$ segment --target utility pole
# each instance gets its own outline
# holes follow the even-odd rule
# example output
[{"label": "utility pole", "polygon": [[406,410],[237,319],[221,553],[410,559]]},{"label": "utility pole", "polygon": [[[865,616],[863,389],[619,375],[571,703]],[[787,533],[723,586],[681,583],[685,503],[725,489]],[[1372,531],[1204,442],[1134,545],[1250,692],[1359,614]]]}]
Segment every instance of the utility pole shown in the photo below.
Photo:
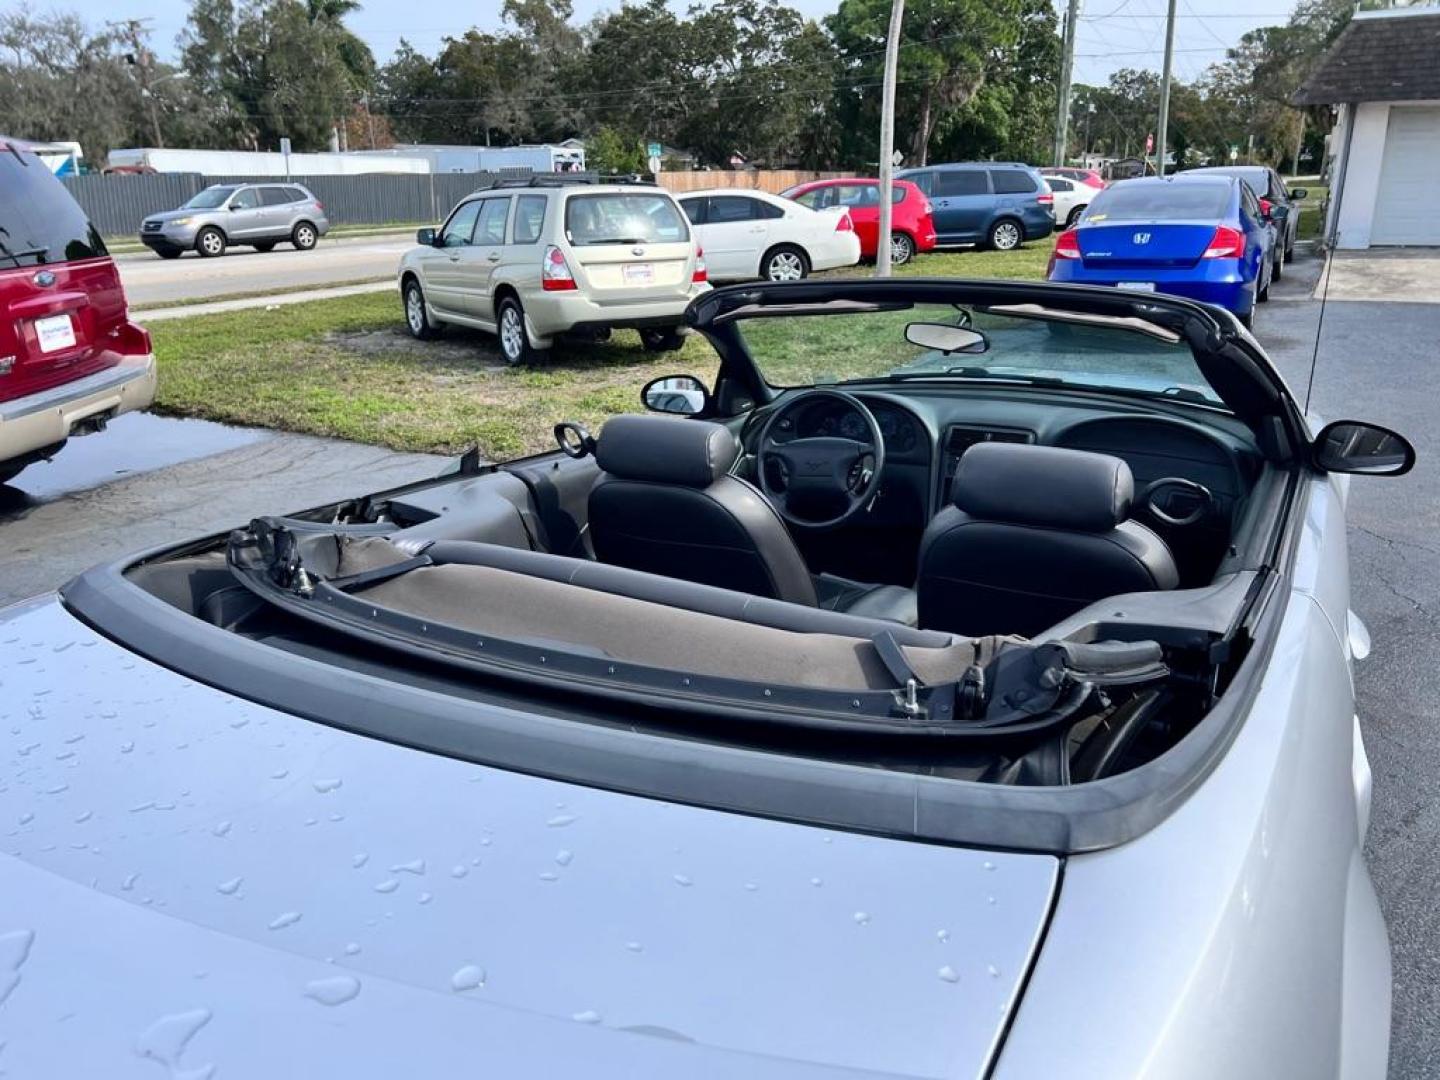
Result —
[{"label": "utility pole", "polygon": [[904,0],[892,0],[892,8],[888,30],[882,91],[882,109],[880,121],[879,178],[880,209],[876,259],[876,276],[882,279],[891,275],[891,246],[890,241],[892,214],[895,90],[899,40],[904,11]]},{"label": "utility pole", "polygon": [[135,68],[141,96],[145,101],[155,146],[163,149],[165,145],[159,119],[158,104],[153,93],[155,55],[144,42],[150,31],[146,25],[151,20],[146,18],[107,23],[132,50],[126,55],[126,62]]},{"label": "utility pole", "polygon": [[1068,0],[1063,33],[1063,53],[1059,84],[1053,156],[1053,164],[1057,167],[1063,166],[1067,142],[1072,74],[1075,45],[1076,30],[1081,8],[1081,0]]},{"label": "utility pole", "polygon": [[1157,175],[1163,178],[1165,174],[1165,160],[1167,141],[1168,116],[1172,69],[1176,14],[1176,0],[1169,0],[1168,6],[1166,31],[1156,144],[1157,164]]}]

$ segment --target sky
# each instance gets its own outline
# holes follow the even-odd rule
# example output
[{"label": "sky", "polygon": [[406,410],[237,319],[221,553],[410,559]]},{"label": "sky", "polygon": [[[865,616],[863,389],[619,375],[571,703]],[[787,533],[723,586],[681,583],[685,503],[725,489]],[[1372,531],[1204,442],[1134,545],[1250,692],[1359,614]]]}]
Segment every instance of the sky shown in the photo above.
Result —
[{"label": "sky", "polygon": [[[1083,0],[1077,37],[1075,79],[1079,83],[1103,83],[1113,71],[1126,67],[1161,69],[1163,52],[1166,0]],[[499,0],[488,0],[473,7],[412,0],[367,0],[361,10],[346,18],[349,26],[367,41],[381,62],[392,54],[402,37],[427,54],[432,54],[444,36],[457,36],[474,24],[485,30],[499,29]],[[1225,48],[1255,26],[1283,23],[1288,17],[1289,0],[1178,0],[1174,68],[1178,78],[1192,81],[1210,64],[1223,59]],[[52,0],[50,6],[58,10],[72,10],[96,25],[108,19],[150,16],[154,33],[151,42],[163,60],[174,56],[173,42],[184,23],[188,7],[186,0]],[[597,13],[620,6],[618,0],[573,0],[577,22],[586,21]],[[834,11],[840,0],[787,0],[793,6],[811,17],[820,18]],[[677,11],[688,7],[688,0],[671,0]]]}]

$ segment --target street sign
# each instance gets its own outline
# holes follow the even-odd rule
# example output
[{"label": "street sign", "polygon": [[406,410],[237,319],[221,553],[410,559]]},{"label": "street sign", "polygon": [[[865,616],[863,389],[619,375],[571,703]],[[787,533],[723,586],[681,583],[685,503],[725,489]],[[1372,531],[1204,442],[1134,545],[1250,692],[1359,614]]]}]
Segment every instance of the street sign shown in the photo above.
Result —
[{"label": "street sign", "polygon": [[659,159],[663,154],[663,148],[661,144],[657,142],[650,142],[647,148],[647,156],[652,159]]},{"label": "street sign", "polygon": [[1232,145],[1229,149],[1229,159],[1233,162],[1238,159],[1238,145]]},{"label": "street sign", "polygon": [[282,137],[280,140],[280,152],[284,155],[288,155],[292,152],[291,147],[291,139],[288,137]]},{"label": "street sign", "polygon": [[899,167],[904,162],[904,156],[902,152],[896,149],[891,156],[892,166]]},{"label": "street sign", "polygon": [[658,155],[650,155],[647,161],[648,169],[651,174],[656,174],[660,173],[662,166],[662,158]]}]

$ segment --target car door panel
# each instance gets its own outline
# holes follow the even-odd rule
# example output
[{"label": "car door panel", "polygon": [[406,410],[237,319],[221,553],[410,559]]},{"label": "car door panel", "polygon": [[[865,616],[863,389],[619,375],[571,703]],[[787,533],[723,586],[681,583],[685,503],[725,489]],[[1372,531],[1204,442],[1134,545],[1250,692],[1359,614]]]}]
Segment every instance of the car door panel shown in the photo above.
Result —
[{"label": "car door panel", "polygon": [[972,243],[981,240],[988,225],[993,203],[986,171],[982,169],[940,169],[935,172],[934,193],[931,198],[937,234],[941,243]]},{"label": "car door panel", "polygon": [[456,269],[462,309],[467,315],[486,323],[494,323],[495,313],[491,287],[494,273],[503,258],[512,201],[510,195],[479,200],[480,208],[470,244],[460,249]]},{"label": "car door panel", "polygon": [[766,223],[754,218],[754,201],[746,196],[709,196],[706,212],[706,224],[697,228],[710,276],[719,279],[735,279],[755,276],[758,272],[759,261],[765,246]]},{"label": "car door panel", "polygon": [[421,252],[420,261],[423,288],[431,307],[439,314],[465,315],[460,269],[461,253],[471,241],[480,210],[479,200],[471,200],[456,208],[442,228],[436,247]]},{"label": "car door panel", "polygon": [[252,240],[262,232],[264,210],[260,200],[258,188],[243,188],[232,196],[229,202],[224,231],[229,239],[240,241]]}]

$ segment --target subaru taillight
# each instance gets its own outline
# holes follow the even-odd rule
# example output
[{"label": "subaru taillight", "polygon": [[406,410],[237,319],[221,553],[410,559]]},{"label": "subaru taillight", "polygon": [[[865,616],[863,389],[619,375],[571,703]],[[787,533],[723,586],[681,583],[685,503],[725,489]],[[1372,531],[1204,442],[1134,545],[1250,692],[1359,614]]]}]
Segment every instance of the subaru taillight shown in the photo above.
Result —
[{"label": "subaru taillight", "polygon": [[854,226],[848,211],[841,213],[837,222],[835,232],[854,232]]},{"label": "subaru taillight", "polygon": [[545,250],[542,265],[542,291],[567,291],[577,289],[577,284],[562,251],[554,245],[549,245]]},{"label": "subaru taillight", "polygon": [[1055,259],[1074,259],[1082,257],[1076,232],[1072,229],[1059,233],[1054,250]]},{"label": "subaru taillight", "polygon": [[692,283],[706,283],[708,280],[708,273],[705,261],[703,255],[703,249],[697,246],[695,263],[692,278]]},{"label": "subaru taillight", "polygon": [[1243,234],[1237,230],[1225,226],[1221,226],[1216,229],[1201,257],[1205,259],[1237,258],[1243,255],[1245,247],[1245,240]]}]

